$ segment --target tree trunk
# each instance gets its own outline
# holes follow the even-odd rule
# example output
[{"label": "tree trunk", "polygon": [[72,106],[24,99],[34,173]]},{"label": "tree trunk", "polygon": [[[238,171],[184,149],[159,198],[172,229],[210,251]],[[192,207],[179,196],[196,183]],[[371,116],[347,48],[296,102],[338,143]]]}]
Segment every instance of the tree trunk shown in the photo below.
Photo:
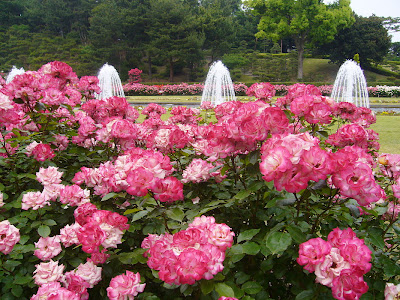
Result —
[{"label": "tree trunk", "polygon": [[303,69],[304,55],[305,37],[295,38],[295,42],[298,53],[298,73],[297,78],[298,80],[302,80],[303,78]]}]

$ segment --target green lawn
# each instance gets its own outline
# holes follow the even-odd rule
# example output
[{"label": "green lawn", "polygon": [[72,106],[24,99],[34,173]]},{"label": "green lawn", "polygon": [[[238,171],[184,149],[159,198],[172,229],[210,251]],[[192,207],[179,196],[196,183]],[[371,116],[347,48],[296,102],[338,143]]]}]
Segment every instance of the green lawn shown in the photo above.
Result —
[{"label": "green lawn", "polygon": [[371,130],[372,129],[379,133],[380,143],[381,147],[379,153],[387,153],[400,154],[400,116],[388,116],[378,115],[377,118],[377,122],[371,126]]}]

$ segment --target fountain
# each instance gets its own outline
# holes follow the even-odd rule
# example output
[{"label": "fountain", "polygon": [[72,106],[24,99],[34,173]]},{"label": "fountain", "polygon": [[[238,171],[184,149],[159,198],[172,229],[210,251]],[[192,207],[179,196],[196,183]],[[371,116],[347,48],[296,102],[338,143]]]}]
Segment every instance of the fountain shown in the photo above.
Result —
[{"label": "fountain", "polygon": [[359,65],[359,64],[352,60],[347,60],[340,68],[337,75],[332,92],[331,97],[337,102],[349,102],[354,104],[359,107],[365,107],[369,108],[369,103],[367,85],[365,77],[362,70]]},{"label": "fountain", "polygon": [[121,97],[125,97],[121,81],[117,71],[114,67],[106,63],[99,71],[98,76],[99,81],[99,85],[101,90],[100,94],[96,94],[96,99],[103,99],[115,96]]},{"label": "fountain", "polygon": [[22,67],[19,69],[15,66],[14,65],[8,74],[6,80],[6,84],[10,83],[14,78],[17,75],[21,75],[21,74],[25,73],[25,71],[23,67]]},{"label": "fountain", "polygon": [[208,73],[204,87],[203,94],[202,93],[201,105],[205,102],[211,102],[212,105],[215,106],[227,101],[232,101],[236,100],[233,84],[230,75],[229,71],[220,60],[212,64]]}]

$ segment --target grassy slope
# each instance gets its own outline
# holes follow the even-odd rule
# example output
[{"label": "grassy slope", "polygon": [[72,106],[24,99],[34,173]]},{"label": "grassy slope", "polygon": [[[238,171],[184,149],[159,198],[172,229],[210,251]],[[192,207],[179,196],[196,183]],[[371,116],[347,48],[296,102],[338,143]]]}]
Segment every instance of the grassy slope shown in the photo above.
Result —
[{"label": "grassy slope", "polygon": [[[304,61],[303,70],[306,81],[310,81],[334,83],[336,76],[340,66],[335,64],[329,63],[329,59],[306,58]],[[391,81],[387,80],[387,76],[381,75],[368,71],[364,71],[366,78],[367,82],[379,82]]]}]

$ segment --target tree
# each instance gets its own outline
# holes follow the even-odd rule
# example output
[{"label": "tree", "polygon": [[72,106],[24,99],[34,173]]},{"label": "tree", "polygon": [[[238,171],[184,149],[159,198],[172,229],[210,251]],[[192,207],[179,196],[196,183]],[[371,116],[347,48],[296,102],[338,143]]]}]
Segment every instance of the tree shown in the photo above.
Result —
[{"label": "tree", "polygon": [[204,42],[204,36],[200,30],[200,24],[199,20],[194,13],[192,7],[185,3],[179,0],[150,0],[148,11],[146,13],[147,20],[145,26],[145,31],[148,36],[148,47],[154,51],[157,56],[165,62],[169,69],[169,80],[173,82],[174,74],[174,69],[179,62],[185,64],[189,61],[193,61],[193,57],[199,59],[201,47]]},{"label": "tree", "polygon": [[261,19],[258,26],[259,32],[255,35],[259,38],[268,38],[277,41],[284,37],[293,37],[298,53],[298,79],[303,79],[303,67],[304,51],[307,43],[314,44],[328,42],[332,40],[339,29],[350,25],[354,20],[349,0],[340,0],[330,5],[326,5],[320,0],[246,0],[246,5],[254,10],[254,12],[260,15]]},{"label": "tree", "polygon": [[384,27],[382,18],[372,15],[374,16],[366,17],[355,16],[355,23],[350,27],[340,30],[333,41],[321,47],[324,53],[328,54],[331,61],[337,63],[341,63],[347,59],[352,59],[357,52],[359,54],[360,64],[364,67],[368,67],[373,62],[377,63],[383,61],[383,59],[387,54],[391,45],[391,39],[386,28]]}]

